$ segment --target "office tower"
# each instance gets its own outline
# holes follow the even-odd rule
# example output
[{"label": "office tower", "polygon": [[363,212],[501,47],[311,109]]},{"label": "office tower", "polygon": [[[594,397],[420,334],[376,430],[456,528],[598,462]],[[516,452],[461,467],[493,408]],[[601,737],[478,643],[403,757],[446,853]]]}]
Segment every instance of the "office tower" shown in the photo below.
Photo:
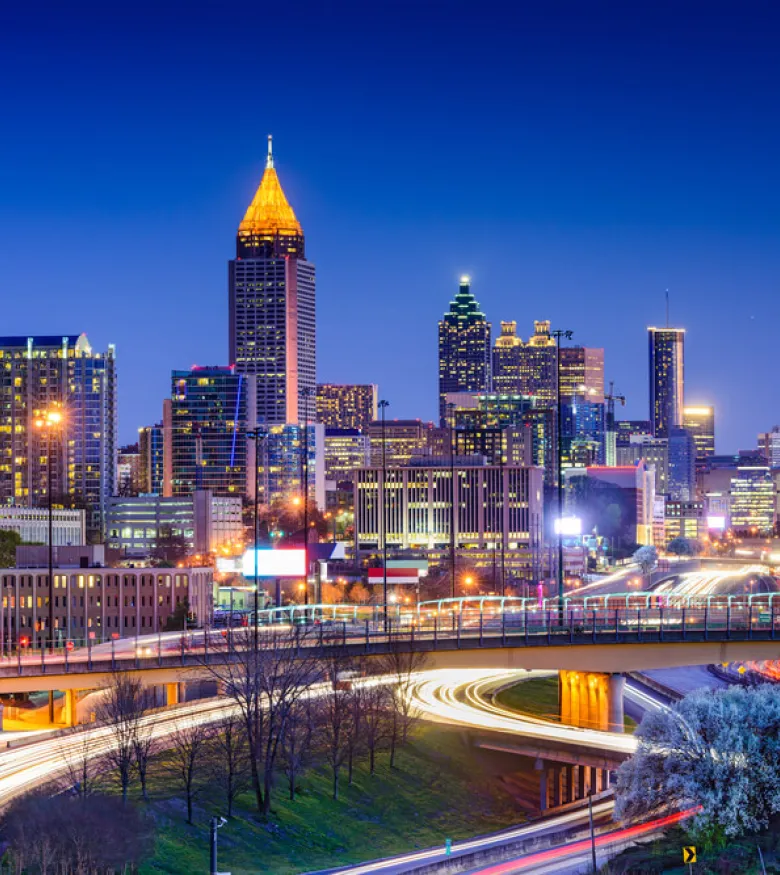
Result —
[{"label": "office tower", "polygon": [[368,466],[370,462],[370,440],[367,434],[363,434],[359,429],[343,429],[325,428],[324,435],[324,456],[325,480],[337,482],[351,481],[352,473],[355,469]]},{"label": "office tower", "polygon": [[562,398],[573,398],[579,396],[586,400],[598,403],[604,403],[604,348],[590,348],[579,346],[560,347],[560,391]]},{"label": "office tower", "polygon": [[670,430],[675,427],[681,427],[683,422],[684,372],[684,329],[649,327],[648,331],[649,343],[649,386],[650,418],[653,424],[653,432],[656,437],[668,437]]},{"label": "office tower", "polygon": [[[164,465],[164,427],[162,422],[153,425],[140,428],[139,433],[140,476],[141,486],[140,493],[145,493],[159,495],[163,495]],[[166,399],[169,407],[171,399]]]},{"label": "office tower", "polygon": [[564,468],[574,465],[585,467],[595,464],[603,466],[605,462],[606,440],[605,434],[606,412],[604,402],[591,400],[591,396],[575,394],[564,398],[562,392],[561,415],[561,437],[562,463]]},{"label": "office tower", "polygon": [[758,451],[772,469],[780,468],[780,426],[775,425],[769,432],[758,434]]},{"label": "office tower", "polygon": [[715,455],[715,436],[714,407],[710,405],[702,405],[690,406],[686,405],[683,410],[683,427],[691,433],[696,446],[696,467],[701,467],[709,457]]},{"label": "office tower", "polygon": [[232,367],[196,367],[188,371],[173,371],[170,414],[171,426],[165,429],[164,438],[171,450],[163,455],[170,457],[170,473],[164,470],[164,480],[170,480],[172,495],[191,495],[195,490],[208,489],[218,496],[241,496],[247,494],[247,425],[256,422],[254,377],[244,375]]},{"label": "office tower", "polygon": [[669,470],[668,487],[668,495],[672,500],[680,502],[692,502],[695,497],[695,480],[696,446],[693,436],[686,428],[671,428],[668,439],[668,466]]},{"label": "office tower", "polygon": [[[320,424],[311,422],[306,428],[297,424],[259,426],[261,436],[258,442],[252,441],[249,448],[249,466],[252,470],[257,451],[258,469],[259,503],[266,505],[294,502],[300,499],[304,491],[304,480],[308,483],[309,500],[322,510],[325,506],[324,449],[324,427]],[[254,483],[250,481],[248,493],[254,497]],[[302,515],[304,505],[300,503]]]},{"label": "office tower", "polygon": [[[382,465],[383,443],[386,466],[399,466],[408,465],[412,457],[417,457],[436,454],[431,452],[432,435],[440,430],[434,428],[433,423],[420,420],[387,420],[383,430],[382,421],[373,421],[367,431],[370,443],[371,465]],[[443,446],[444,453],[449,452],[448,447]]]},{"label": "office tower", "polygon": [[506,394],[520,394],[520,387],[522,383],[523,355],[524,343],[516,334],[517,323],[513,321],[501,321],[501,335],[496,339],[492,355],[492,392]]},{"label": "office tower", "polygon": [[538,407],[554,407],[557,402],[557,351],[555,339],[550,335],[550,321],[534,321],[534,333],[519,353],[521,362],[520,369],[520,380],[516,391],[520,394],[532,395],[538,399]]},{"label": "office tower", "polygon": [[[413,556],[415,551],[432,562],[446,561],[453,540],[458,557],[466,558],[472,567],[495,568],[503,554],[507,583],[514,577],[531,578],[537,568],[541,541],[543,506],[542,471],[535,467],[455,464],[453,471],[444,459],[441,464],[400,467],[389,470],[384,478],[381,466],[374,465],[355,471],[355,555],[380,550],[383,529],[390,548],[411,551],[404,556]],[[458,514],[451,514],[453,491]],[[387,519],[382,520],[384,508]]]},{"label": "office tower", "polygon": [[775,488],[770,469],[767,465],[745,464],[738,464],[730,479],[730,507],[731,525],[734,532],[745,536],[766,535],[772,533],[775,522]]},{"label": "office tower", "polygon": [[463,276],[460,282],[459,290],[439,324],[438,337],[439,379],[439,407],[440,425],[446,425],[446,407],[445,396],[447,392],[490,392],[491,382],[491,328],[471,291],[469,277]]},{"label": "office tower", "polygon": [[617,420],[615,424],[616,428],[616,447],[624,447],[629,446],[632,437],[653,437],[652,423],[648,420]]},{"label": "office tower", "polygon": [[[64,336],[0,337],[0,503],[25,507],[45,506],[49,489],[56,503],[86,509],[87,539],[94,540],[103,537],[105,502],[116,490],[116,378],[114,346],[110,344],[106,353],[93,352],[86,334]],[[35,426],[53,408],[62,415],[61,423],[50,430]],[[49,449],[51,453],[51,484],[47,474]]]},{"label": "office tower", "polygon": [[366,430],[371,422],[377,419],[378,403],[378,388],[376,384],[357,385],[353,384],[326,384],[317,384],[316,393],[316,420],[328,429],[353,429]]},{"label": "office tower", "polygon": [[315,268],[305,257],[304,233],[281,187],[274,165],[270,136],[266,167],[259,187],[238,229],[235,259],[229,262],[229,360],[239,374],[256,377],[256,421],[265,424],[295,423],[315,421]]}]

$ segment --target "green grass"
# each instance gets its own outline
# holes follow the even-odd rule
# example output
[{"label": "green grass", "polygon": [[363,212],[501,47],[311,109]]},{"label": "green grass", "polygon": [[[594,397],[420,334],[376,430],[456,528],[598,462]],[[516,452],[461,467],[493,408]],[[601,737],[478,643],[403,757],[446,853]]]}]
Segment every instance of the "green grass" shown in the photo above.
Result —
[{"label": "green grass", "polygon": [[[496,702],[502,706],[521,713],[540,718],[559,722],[558,683],[558,677],[548,677],[525,680],[501,690],[496,696]],[[629,717],[624,717],[625,732],[633,733],[637,725],[635,721]]]},{"label": "green grass", "polygon": [[[480,777],[479,763],[458,731],[424,724],[397,757],[398,768],[390,770],[385,753],[373,778],[361,762],[352,786],[347,786],[344,772],[340,800],[332,800],[330,775],[323,768],[306,774],[301,782],[301,795],[292,803],[286,797],[286,786],[280,784],[275,791],[271,817],[266,824],[255,816],[250,795],[241,797],[236,817],[219,831],[219,869],[238,875],[268,872],[284,875],[340,866],[440,844],[448,837],[457,839],[506,828],[523,819],[509,795]],[[201,797],[194,827],[186,825],[184,804],[156,780],[150,805],[158,826],[155,854],[141,869],[142,875],[157,873],[181,875],[208,871],[208,818],[223,811],[218,798]]]}]

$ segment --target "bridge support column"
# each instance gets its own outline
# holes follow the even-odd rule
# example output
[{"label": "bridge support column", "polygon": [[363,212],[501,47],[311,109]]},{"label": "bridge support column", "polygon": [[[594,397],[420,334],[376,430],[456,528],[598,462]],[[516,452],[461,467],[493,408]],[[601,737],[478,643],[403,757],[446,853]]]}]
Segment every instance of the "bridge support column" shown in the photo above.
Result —
[{"label": "bridge support column", "polygon": [[609,729],[609,702],[610,698],[609,675],[601,673],[560,670],[559,675],[559,709],[561,722],[570,725],[586,727],[604,731]]},{"label": "bridge support column", "polygon": [[540,812],[543,813],[549,808],[548,797],[548,770],[545,761],[541,759],[535,759],[534,768],[539,773],[540,789]]},{"label": "bridge support column", "polygon": [[179,683],[168,683],[165,685],[166,701],[166,706],[169,706],[179,704],[180,700],[180,687]]},{"label": "bridge support column", "polygon": [[620,674],[611,674],[609,677],[609,730],[613,732],[624,732],[624,701],[625,677]]},{"label": "bridge support column", "polygon": [[576,799],[576,782],[575,778],[576,766],[572,765],[568,765],[566,768],[566,802],[574,802]]},{"label": "bridge support column", "polygon": [[62,714],[62,721],[64,725],[70,727],[78,725],[78,714],[77,710],[78,694],[78,690],[64,690],[64,702]]}]

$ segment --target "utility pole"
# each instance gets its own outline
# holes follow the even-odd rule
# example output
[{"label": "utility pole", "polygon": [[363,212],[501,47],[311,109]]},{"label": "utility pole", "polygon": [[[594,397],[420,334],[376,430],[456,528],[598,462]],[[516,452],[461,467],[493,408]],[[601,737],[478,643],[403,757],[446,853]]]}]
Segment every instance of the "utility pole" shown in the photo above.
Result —
[{"label": "utility pole", "polygon": [[309,602],[309,586],[308,582],[309,576],[308,547],[309,536],[308,529],[309,482],[308,476],[309,472],[309,399],[314,395],[316,390],[310,386],[302,388],[300,395],[304,400],[304,433],[302,467],[303,493],[303,503],[304,567],[305,571],[304,586],[304,602],[307,606]]},{"label": "utility pole", "polygon": [[247,432],[247,438],[254,441],[255,448],[254,469],[254,576],[255,580],[254,599],[254,615],[253,647],[256,658],[259,651],[259,558],[258,554],[259,540],[259,480],[260,458],[260,443],[264,436],[258,427]]},{"label": "utility pole", "polygon": [[563,601],[564,597],[563,540],[562,526],[563,508],[562,436],[562,411],[560,369],[560,357],[561,339],[569,340],[574,335],[571,330],[559,330],[551,331],[551,336],[556,337],[556,388],[557,406],[556,429],[557,467],[557,499],[558,521],[557,546],[557,583],[560,625],[563,625],[564,613]]},{"label": "utility pole", "polygon": [[390,403],[384,399],[379,401],[378,406],[381,412],[382,463],[382,477],[380,495],[380,501],[381,521],[383,575],[383,603],[384,629],[386,633],[389,628],[387,571],[387,531],[386,514],[387,510],[386,491],[386,436],[385,427],[386,417],[385,412]]},{"label": "utility pole", "polygon": [[589,819],[591,842],[592,870],[594,874],[598,871],[597,867],[596,848],[593,819],[592,798],[592,793],[589,792],[588,797],[588,803]]}]

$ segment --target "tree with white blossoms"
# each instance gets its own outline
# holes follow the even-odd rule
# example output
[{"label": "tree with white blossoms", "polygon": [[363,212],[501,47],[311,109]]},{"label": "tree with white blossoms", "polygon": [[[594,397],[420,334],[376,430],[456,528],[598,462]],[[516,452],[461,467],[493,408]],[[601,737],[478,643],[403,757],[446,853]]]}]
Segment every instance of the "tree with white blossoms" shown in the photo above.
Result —
[{"label": "tree with white blossoms", "polygon": [[693,693],[669,709],[647,713],[636,733],[639,749],[618,770],[615,816],[622,820],[700,806],[696,815],[685,823],[686,829],[706,848],[721,848],[729,839],[766,828],[772,815],[780,812],[780,689],[769,684],[754,688],[730,688],[720,691],[701,691]]}]

